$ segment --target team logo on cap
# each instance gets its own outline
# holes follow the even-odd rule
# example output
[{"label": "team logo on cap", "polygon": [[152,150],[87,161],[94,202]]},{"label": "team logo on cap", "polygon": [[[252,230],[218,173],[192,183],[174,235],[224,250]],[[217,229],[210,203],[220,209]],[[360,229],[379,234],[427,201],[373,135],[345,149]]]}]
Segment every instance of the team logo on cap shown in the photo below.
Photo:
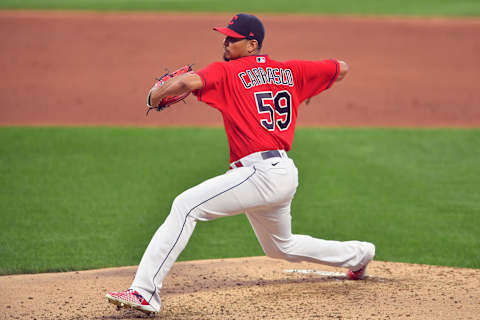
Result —
[{"label": "team logo on cap", "polygon": [[229,25],[233,25],[235,20],[238,20],[238,16],[236,14],[229,23]]}]

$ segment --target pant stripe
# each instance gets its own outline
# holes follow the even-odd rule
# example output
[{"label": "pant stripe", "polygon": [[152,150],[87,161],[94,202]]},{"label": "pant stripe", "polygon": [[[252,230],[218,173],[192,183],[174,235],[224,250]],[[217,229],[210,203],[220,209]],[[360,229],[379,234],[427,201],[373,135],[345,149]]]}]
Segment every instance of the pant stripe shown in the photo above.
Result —
[{"label": "pant stripe", "polygon": [[203,201],[189,210],[189,211],[185,217],[185,219],[179,234],[175,242],[172,247],[169,251],[165,258],[160,265],[152,280],[155,289],[153,292],[151,296],[148,300],[149,304],[155,294],[157,290],[157,287],[155,283],[155,279],[159,272],[178,242],[180,238],[187,220],[187,219],[193,210],[197,208],[199,206],[217,197],[224,193],[233,189],[239,186],[245,182],[253,176],[256,172],[256,168],[254,167],[253,166],[254,171],[249,176],[239,183]]}]

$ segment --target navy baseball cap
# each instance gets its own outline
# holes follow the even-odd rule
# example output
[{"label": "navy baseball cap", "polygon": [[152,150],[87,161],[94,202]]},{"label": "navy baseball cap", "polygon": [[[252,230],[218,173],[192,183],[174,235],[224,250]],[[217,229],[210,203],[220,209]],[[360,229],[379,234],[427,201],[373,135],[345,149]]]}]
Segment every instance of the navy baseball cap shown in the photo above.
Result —
[{"label": "navy baseball cap", "polygon": [[261,46],[264,39],[264,33],[265,35],[264,27],[262,23],[257,17],[253,15],[240,13],[234,16],[227,26],[223,28],[222,27],[212,28],[215,30],[230,37],[236,38],[249,39],[256,39]]}]

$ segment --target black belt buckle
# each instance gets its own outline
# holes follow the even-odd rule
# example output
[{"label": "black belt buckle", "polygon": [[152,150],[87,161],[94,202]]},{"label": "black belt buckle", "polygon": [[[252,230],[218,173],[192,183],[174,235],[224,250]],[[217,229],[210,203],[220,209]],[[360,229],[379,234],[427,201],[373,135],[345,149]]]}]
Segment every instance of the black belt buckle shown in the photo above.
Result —
[{"label": "black belt buckle", "polygon": [[277,150],[270,150],[268,151],[262,152],[261,155],[263,159],[264,160],[275,157],[281,157],[281,153]]}]

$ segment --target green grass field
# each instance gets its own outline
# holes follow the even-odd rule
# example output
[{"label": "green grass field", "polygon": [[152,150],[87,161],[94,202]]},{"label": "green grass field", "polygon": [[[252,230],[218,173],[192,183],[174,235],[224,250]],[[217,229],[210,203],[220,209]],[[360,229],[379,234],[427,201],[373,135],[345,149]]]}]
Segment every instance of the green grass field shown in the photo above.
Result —
[{"label": "green grass field", "polygon": [[[223,173],[227,168],[227,142],[222,128],[32,128],[1,127],[0,135],[0,274],[72,270],[137,264],[152,235],[165,218],[176,195],[210,177]],[[384,260],[479,268],[480,228],[480,130],[342,129],[320,129],[298,128],[291,154],[299,168],[301,184],[293,204],[293,231],[322,238],[342,240],[357,239],[372,241],[377,245],[377,260]],[[181,260],[261,255],[262,251],[244,215],[199,224],[185,251],[181,254]]]},{"label": "green grass field", "polygon": [[293,3],[288,0],[269,0],[265,1],[247,0],[237,2],[214,0],[67,0],[1,0],[0,8],[9,9],[50,9],[57,10],[61,9],[74,10],[129,11],[182,11],[205,12],[247,12],[282,13],[329,14],[408,15],[427,16],[433,15],[448,16],[480,16],[480,0],[406,0],[402,1],[390,0],[366,0],[362,1],[348,0],[338,2],[322,0],[303,0]]},{"label": "green grass field", "polygon": [[[210,177],[223,173],[228,168],[227,144],[223,129],[191,128],[30,128],[0,127],[0,274],[75,270],[137,264],[152,235],[165,218],[176,195]],[[377,259],[382,260],[480,268],[480,129],[465,130],[361,129],[315,129],[299,128],[291,156],[299,167],[301,184],[293,204],[293,231],[327,239],[345,240],[356,239],[371,241],[377,245]],[[287,0],[265,1],[247,0],[237,3],[214,0],[1,0],[0,9],[96,10],[101,11],[160,11],[334,14],[438,16],[480,16],[480,0],[468,0],[342,1],[306,0],[294,4]],[[262,251],[245,217],[242,215],[199,224],[180,260],[186,260],[261,255]]]}]

